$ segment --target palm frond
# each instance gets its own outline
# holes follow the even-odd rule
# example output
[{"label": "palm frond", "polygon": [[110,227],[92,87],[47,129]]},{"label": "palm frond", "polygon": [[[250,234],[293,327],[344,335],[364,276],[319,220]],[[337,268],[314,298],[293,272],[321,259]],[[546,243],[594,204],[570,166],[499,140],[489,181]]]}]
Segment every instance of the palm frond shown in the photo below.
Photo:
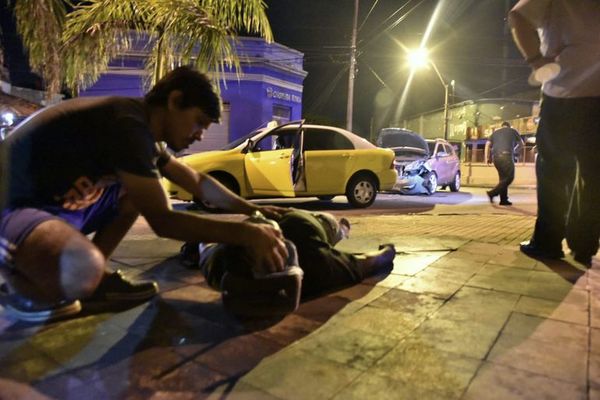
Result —
[{"label": "palm frond", "polygon": [[66,15],[66,9],[64,0],[20,0],[15,3],[15,14],[18,32],[22,38],[24,44],[28,51],[30,65],[33,71],[40,74],[44,79],[50,96],[59,92],[61,87],[62,77],[61,34],[64,26]]},{"label": "palm frond", "polygon": [[[216,80],[220,77],[225,68],[239,65],[235,51],[231,44],[231,39],[236,33],[227,23],[215,17],[213,8],[202,6],[198,1],[184,0],[155,0],[156,17],[152,19],[154,25],[153,30],[160,36],[157,40],[160,45],[154,49],[150,62],[155,71],[161,71],[153,77],[157,80],[167,71],[178,65],[192,65],[197,69],[204,72],[213,71]],[[160,68],[159,63],[164,63]]]},{"label": "palm frond", "polygon": [[257,34],[269,41],[273,39],[265,11],[266,6],[263,0],[88,0],[73,7],[73,11],[66,15],[65,6],[70,0],[17,0],[16,11],[23,38],[30,52],[33,67],[38,69],[47,80],[57,83],[58,89],[62,78],[70,88],[78,90],[93,84],[108,67],[109,61],[119,54],[132,48],[132,39],[141,39],[147,41],[150,54],[147,65],[154,82],[177,65],[188,64],[202,71],[211,71],[217,80],[228,67],[239,72],[239,63],[232,40],[241,32]]},{"label": "palm frond", "polygon": [[107,70],[109,61],[120,53],[129,49],[131,45],[132,32],[144,32],[152,9],[146,0],[94,0],[78,6],[69,14],[62,37],[65,61],[65,79],[67,86],[79,90],[87,87],[95,82],[99,77],[101,73]]}]

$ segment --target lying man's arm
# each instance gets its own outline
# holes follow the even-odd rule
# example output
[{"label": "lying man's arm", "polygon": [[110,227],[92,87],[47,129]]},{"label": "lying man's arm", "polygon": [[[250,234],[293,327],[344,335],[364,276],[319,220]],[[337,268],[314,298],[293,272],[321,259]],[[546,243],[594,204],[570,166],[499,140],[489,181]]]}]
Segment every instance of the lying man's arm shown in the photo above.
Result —
[{"label": "lying man's arm", "polygon": [[277,219],[283,214],[287,212],[287,208],[272,206],[259,206],[247,201],[233,193],[213,178],[205,174],[196,172],[186,165],[171,157],[167,163],[161,168],[161,172],[166,178],[175,183],[198,198],[206,201],[217,206],[222,209],[232,212],[250,215],[255,211],[259,211],[269,218]]},{"label": "lying man's arm", "polygon": [[268,270],[273,272],[283,270],[287,254],[287,250],[283,241],[281,232],[269,225],[222,221],[202,217],[195,214],[175,211],[171,208],[165,192],[157,178],[144,177],[121,171],[119,177],[135,207],[145,218],[156,234],[160,236],[183,241],[202,242],[217,242],[245,246],[255,261],[255,265],[266,266]]}]

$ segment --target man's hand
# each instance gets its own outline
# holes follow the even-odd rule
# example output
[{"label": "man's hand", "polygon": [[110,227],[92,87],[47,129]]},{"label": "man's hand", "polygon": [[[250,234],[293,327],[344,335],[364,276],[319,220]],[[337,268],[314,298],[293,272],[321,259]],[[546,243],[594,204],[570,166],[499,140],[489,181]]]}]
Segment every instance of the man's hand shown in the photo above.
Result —
[{"label": "man's hand", "polygon": [[257,210],[261,212],[266,218],[272,219],[277,221],[278,220],[285,214],[291,211],[291,209],[290,208],[268,205],[264,206],[259,206]]},{"label": "man's hand", "polygon": [[264,224],[260,224],[244,223],[249,230],[249,239],[246,245],[251,258],[254,271],[261,273],[269,273],[283,271],[288,255],[281,231],[270,225]]}]

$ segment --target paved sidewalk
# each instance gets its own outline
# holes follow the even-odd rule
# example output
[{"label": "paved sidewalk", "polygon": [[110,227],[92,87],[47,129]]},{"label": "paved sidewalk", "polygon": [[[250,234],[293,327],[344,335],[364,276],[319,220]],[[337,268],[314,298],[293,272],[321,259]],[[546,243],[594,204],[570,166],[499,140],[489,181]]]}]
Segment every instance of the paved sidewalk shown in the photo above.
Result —
[{"label": "paved sidewalk", "polygon": [[77,318],[45,326],[19,324],[0,314],[0,390],[14,390],[22,399],[27,395],[63,399],[374,399],[600,399],[600,263],[594,258],[594,268],[586,269],[569,258],[559,262],[538,262],[519,253],[515,244],[529,237],[535,219],[531,216],[491,214],[487,215],[416,215],[350,217],[353,235],[340,246],[351,251],[373,250],[380,243],[394,242],[399,252],[392,272],[302,304],[298,311],[279,321],[238,321],[223,311],[219,294],[211,290],[197,271],[185,269],[173,258],[181,243],[156,238],[141,220],[116,252],[111,263],[131,277],[158,280],[162,291],[156,300],[124,311],[99,313],[87,312]]}]

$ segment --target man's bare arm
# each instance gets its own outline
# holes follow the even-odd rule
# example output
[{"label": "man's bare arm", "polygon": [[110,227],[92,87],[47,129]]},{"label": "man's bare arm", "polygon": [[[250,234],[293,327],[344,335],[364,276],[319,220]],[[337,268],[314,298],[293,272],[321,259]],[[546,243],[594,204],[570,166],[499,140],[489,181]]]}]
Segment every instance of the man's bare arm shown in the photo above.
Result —
[{"label": "man's bare arm", "polygon": [[524,58],[533,69],[537,69],[546,64],[554,61],[554,59],[543,57],[540,51],[540,39],[536,29],[529,21],[516,10],[509,11],[508,19],[511,26],[511,32],[515,43]]},{"label": "man's bare arm", "polygon": [[186,165],[171,157],[169,161],[161,170],[164,176],[195,196],[195,197],[206,201],[219,207],[220,208],[231,212],[249,215],[256,211],[260,211],[268,217],[277,219],[282,214],[289,210],[281,207],[269,206],[259,206],[247,201],[229,190],[213,178],[208,175],[196,172]]},{"label": "man's bare arm", "polygon": [[257,265],[264,265],[271,271],[282,270],[287,256],[287,250],[282,240],[281,232],[268,225],[239,222],[222,221],[204,217],[191,213],[175,211],[171,208],[165,192],[158,179],[140,176],[120,171],[119,176],[133,204],[144,217],[157,235],[182,241],[227,243],[246,247],[255,260]]}]

